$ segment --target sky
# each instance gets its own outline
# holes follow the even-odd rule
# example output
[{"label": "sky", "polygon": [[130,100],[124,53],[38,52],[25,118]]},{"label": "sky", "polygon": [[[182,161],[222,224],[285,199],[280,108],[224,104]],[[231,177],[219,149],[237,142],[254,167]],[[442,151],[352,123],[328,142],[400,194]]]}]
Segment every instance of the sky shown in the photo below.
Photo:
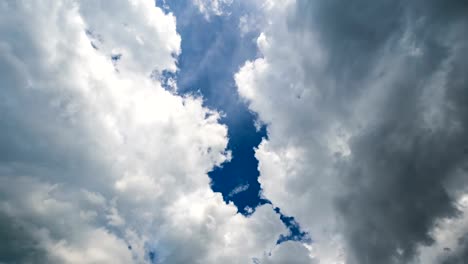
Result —
[{"label": "sky", "polygon": [[143,263],[364,264],[463,264],[468,262],[468,42],[468,5],[466,1],[334,0],[68,0],[5,0],[0,5],[0,191],[0,263],[71,263]]}]

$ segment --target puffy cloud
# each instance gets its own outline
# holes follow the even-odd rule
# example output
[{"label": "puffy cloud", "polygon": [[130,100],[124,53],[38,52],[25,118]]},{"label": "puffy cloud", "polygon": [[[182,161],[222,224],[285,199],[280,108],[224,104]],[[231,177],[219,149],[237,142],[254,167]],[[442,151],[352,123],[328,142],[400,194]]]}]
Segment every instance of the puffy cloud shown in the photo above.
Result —
[{"label": "puffy cloud", "polygon": [[267,21],[257,41],[261,57],[244,65],[235,76],[239,93],[248,102],[250,109],[259,114],[260,121],[268,125],[268,137],[257,149],[263,194],[288,215],[294,215],[303,228],[310,232],[314,242],[311,246],[321,250],[311,250],[311,256],[329,263],[409,263],[418,258],[420,248],[434,243],[433,231],[442,219],[456,219],[460,214],[455,202],[466,192],[466,155],[468,120],[466,105],[468,79],[463,72],[466,67],[468,43],[465,32],[468,26],[465,14],[468,7],[464,1],[452,1],[442,4],[437,1],[327,1],[298,1],[264,1],[263,10]]},{"label": "puffy cloud", "polygon": [[275,245],[278,236],[287,231],[269,204],[261,207],[248,218],[238,214],[234,204],[225,204],[220,194],[211,190],[207,172],[227,160],[227,128],[218,123],[219,114],[203,107],[201,98],[178,96],[164,89],[156,75],[176,70],[176,56],[180,51],[180,38],[176,31],[175,17],[163,12],[150,1],[143,0],[91,1],[83,0],[47,1],[20,1],[0,2],[0,77],[3,83],[0,98],[0,206],[1,236],[9,240],[0,247],[0,262],[15,263],[246,263],[269,252]]},{"label": "puffy cloud", "polygon": [[[98,203],[87,199],[87,194],[83,192],[73,193],[61,193],[61,186],[40,182],[34,178],[15,175],[8,177],[3,174],[0,179],[1,185],[0,189],[2,193],[0,211],[2,226],[1,230],[2,238],[7,242],[2,244],[0,261],[7,263],[35,263],[39,261],[47,263],[104,263],[132,263],[132,252],[126,248],[128,242],[111,233],[108,229],[91,224],[100,221],[98,211],[107,214],[110,208],[102,201]],[[69,196],[67,200],[64,196]]]}]

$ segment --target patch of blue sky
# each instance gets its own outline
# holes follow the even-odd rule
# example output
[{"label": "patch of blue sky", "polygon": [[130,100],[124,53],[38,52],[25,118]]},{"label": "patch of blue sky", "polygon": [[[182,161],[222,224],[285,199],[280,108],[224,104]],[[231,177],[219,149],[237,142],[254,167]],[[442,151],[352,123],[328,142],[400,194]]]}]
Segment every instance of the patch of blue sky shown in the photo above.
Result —
[{"label": "patch of blue sky", "polygon": [[[190,1],[165,1],[177,18],[178,31],[182,38],[182,53],[178,59],[177,87],[179,93],[203,95],[205,106],[223,112],[223,117],[221,121],[228,126],[229,146],[233,156],[232,161],[208,173],[212,180],[212,187],[214,191],[222,193],[225,201],[233,201],[241,213],[248,214],[248,208],[254,208],[269,201],[259,197],[260,185],[258,181],[258,162],[254,155],[254,149],[266,135],[266,130],[262,127],[258,132],[254,124],[255,115],[249,111],[244,102],[239,98],[233,77],[239,68],[246,60],[254,58],[258,54],[254,38],[255,34],[241,36],[239,26],[239,15],[246,11],[240,2],[235,2],[230,6],[229,15],[218,16],[214,15],[207,20]],[[250,186],[241,192],[232,193],[239,186]]]},{"label": "patch of blue sky", "polygon": [[[212,15],[209,20],[188,0],[166,0],[164,4],[167,12],[173,12],[177,19],[177,25],[178,31],[182,38],[182,52],[178,59],[179,70],[173,78],[177,78],[177,92],[181,94],[193,94],[202,96],[206,106],[224,113],[221,122],[227,125],[229,141],[228,146],[232,153],[232,160],[215,169],[209,173],[214,191],[222,193],[225,202],[232,201],[237,207],[239,212],[245,215],[251,214],[257,206],[271,202],[261,196],[261,187],[258,181],[258,162],[255,156],[254,148],[258,146],[262,139],[267,137],[266,127],[255,127],[256,116],[248,108],[238,95],[233,77],[246,60],[255,59],[258,54],[255,40],[260,32],[247,31],[239,24],[242,16],[249,13],[248,7],[240,1],[234,1],[230,7],[227,15],[218,16]],[[298,240],[305,241],[309,239],[307,233],[302,231],[294,218],[283,215],[279,209],[275,209],[283,222],[289,229],[290,233],[279,238],[278,243],[290,240]]]}]

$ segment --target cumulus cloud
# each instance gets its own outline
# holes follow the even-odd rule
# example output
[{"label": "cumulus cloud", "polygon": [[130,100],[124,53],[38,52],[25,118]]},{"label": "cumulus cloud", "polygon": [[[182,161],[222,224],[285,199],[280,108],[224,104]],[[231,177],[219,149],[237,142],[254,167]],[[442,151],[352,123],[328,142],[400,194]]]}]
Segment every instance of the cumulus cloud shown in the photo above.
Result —
[{"label": "cumulus cloud", "polygon": [[233,204],[225,204],[220,194],[211,190],[207,172],[227,160],[227,128],[218,123],[219,114],[202,106],[202,98],[179,96],[163,88],[156,75],[177,70],[176,57],[180,52],[180,37],[176,31],[176,21],[172,14],[166,14],[152,2],[144,0],[88,1],[67,0],[25,1],[0,2],[0,76],[1,80],[0,111],[0,233],[4,242],[0,247],[0,263],[248,263],[255,257],[268,256],[280,234],[287,231],[270,205],[261,206],[249,217],[241,216]]},{"label": "cumulus cloud", "polygon": [[[450,1],[442,3],[438,1],[311,1],[264,1],[263,10],[267,21],[257,41],[261,57],[255,60],[246,62],[235,77],[240,95],[248,102],[250,109],[259,114],[260,121],[268,125],[268,136],[256,150],[263,194],[288,215],[294,215],[303,228],[310,232],[314,242],[309,249],[312,257],[330,263],[417,263],[421,248],[433,245],[435,240],[434,233],[439,222],[460,217],[460,210],[455,204],[467,191],[466,173],[468,116],[466,106],[468,81],[466,76],[468,41],[465,34],[468,24],[465,14],[468,8],[464,1]],[[444,260],[447,264],[463,255],[465,245],[462,239],[451,248],[458,255]]]}]

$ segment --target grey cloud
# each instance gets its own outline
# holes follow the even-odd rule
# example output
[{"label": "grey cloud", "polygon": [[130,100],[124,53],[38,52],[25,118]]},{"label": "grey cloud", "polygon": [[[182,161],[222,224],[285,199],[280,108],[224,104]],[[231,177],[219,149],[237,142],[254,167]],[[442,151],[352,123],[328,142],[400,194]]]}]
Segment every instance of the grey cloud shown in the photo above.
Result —
[{"label": "grey cloud", "polygon": [[459,238],[458,243],[458,248],[457,248],[452,251],[452,249],[448,248],[447,249],[449,255],[443,258],[443,259],[440,264],[465,264],[468,259],[468,234],[465,234]]},{"label": "grey cloud", "polygon": [[[318,72],[315,65],[311,65],[310,54],[315,51],[303,51],[302,68],[308,71],[306,82],[319,83],[324,86],[321,90],[325,95],[326,103],[333,103],[331,107],[338,108],[347,106],[346,101],[352,99],[365,89],[363,82],[368,78],[374,67],[377,67],[385,53],[389,49],[393,49],[392,53],[402,52],[395,49],[407,33],[409,44],[417,46],[420,52],[427,55],[420,59],[412,70],[420,71],[433,69],[445,59],[449,48],[441,42],[446,35],[447,27],[452,27],[457,22],[463,23],[463,10],[468,11],[468,6],[462,1],[452,1],[442,4],[438,1],[393,1],[389,0],[377,1],[360,0],[356,1],[347,1],[334,0],[330,1],[298,1],[294,12],[290,13],[288,19],[288,30],[293,33],[302,34],[312,30],[316,34],[321,51],[326,55],[327,59]],[[431,72],[420,72],[421,76]],[[333,79],[333,86],[328,82]]]},{"label": "grey cloud", "polygon": [[[259,112],[261,118],[269,124],[270,148],[274,150],[275,145],[287,145],[292,142],[307,150],[303,161],[293,163],[300,172],[298,177],[292,168],[284,184],[272,190],[268,177],[274,176],[262,174],[261,181],[268,197],[288,210],[292,210],[313,229],[320,207],[299,200],[292,204],[281,197],[282,193],[288,193],[298,199],[325,199],[325,195],[313,197],[325,188],[327,181],[334,181],[329,191],[335,194],[333,202],[340,218],[341,231],[346,241],[348,263],[365,264],[409,263],[417,258],[419,246],[433,243],[431,232],[438,219],[459,217],[459,212],[454,204],[460,192],[466,192],[468,129],[468,78],[466,74],[468,55],[468,25],[466,1],[334,1],[299,1],[286,18],[287,29],[286,33],[279,29],[280,22],[265,30],[268,43],[263,50],[268,68],[251,79],[254,84],[245,81],[243,72],[238,76],[240,91],[250,101],[252,110]],[[337,156],[336,161],[330,161],[326,148],[327,133],[337,124],[347,132],[350,156]],[[284,86],[303,87],[305,96],[297,99],[294,103],[282,91],[293,93]],[[305,73],[303,78],[295,71],[287,71],[291,64]],[[301,204],[310,210],[310,214],[303,213],[295,204]],[[307,43],[316,43],[317,49],[307,49]],[[322,59],[314,59],[314,54],[321,54]],[[269,97],[272,102],[263,101],[262,97]],[[283,75],[274,77],[275,71]],[[455,180],[459,185],[450,184]]]},{"label": "grey cloud", "polygon": [[2,239],[2,245],[0,248],[0,263],[23,263],[27,264],[40,262],[41,263],[47,263],[46,254],[46,249],[38,248],[36,239],[30,235],[29,230],[25,230],[25,228],[17,223],[15,223],[15,219],[2,214],[0,214],[0,226],[9,228],[0,228],[0,236]]},{"label": "grey cloud", "polygon": [[[468,6],[459,1],[444,2],[445,9],[436,3],[425,1],[408,3],[404,1],[329,1],[316,3],[299,1],[296,18],[308,17],[314,23],[318,24],[320,40],[330,58],[326,78],[337,80],[340,91],[331,100],[339,100],[341,95],[348,99],[361,94],[366,86],[364,82],[377,63],[386,63],[381,61],[382,56],[390,56],[399,49],[395,47],[403,37],[408,27],[415,27],[412,37],[421,50],[421,57],[403,59],[403,66],[387,85],[392,91],[385,100],[385,104],[374,109],[380,118],[372,127],[368,127],[351,139],[352,157],[345,169],[346,181],[349,191],[339,202],[348,243],[355,256],[351,263],[407,263],[415,256],[417,244],[429,244],[433,241],[429,233],[437,218],[457,216],[454,200],[443,185],[453,171],[466,164],[467,157],[463,146],[468,146],[468,114],[466,106],[468,80],[462,72],[465,68],[466,54],[452,43],[445,42],[450,36],[446,32],[454,31],[458,38],[463,36],[462,30],[467,29],[463,11]],[[424,119],[425,101],[421,100],[430,81],[429,77],[444,69],[444,63],[449,63],[444,105],[441,110],[446,114],[443,128],[435,130],[428,129]],[[461,44],[466,48],[467,40],[461,38]],[[388,72],[381,72],[383,80]],[[335,101],[332,106],[341,105]]]}]

